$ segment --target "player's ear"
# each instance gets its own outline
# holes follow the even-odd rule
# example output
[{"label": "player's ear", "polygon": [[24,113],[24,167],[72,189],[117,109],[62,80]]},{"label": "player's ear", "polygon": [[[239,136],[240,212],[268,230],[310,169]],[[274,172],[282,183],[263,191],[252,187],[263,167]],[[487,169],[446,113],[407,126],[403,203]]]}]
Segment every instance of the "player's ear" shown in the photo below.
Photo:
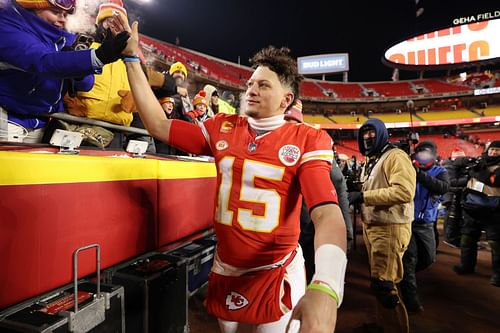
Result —
[{"label": "player's ear", "polygon": [[292,104],[294,100],[294,94],[291,92],[287,92],[283,97],[281,102],[280,107],[286,110]]}]

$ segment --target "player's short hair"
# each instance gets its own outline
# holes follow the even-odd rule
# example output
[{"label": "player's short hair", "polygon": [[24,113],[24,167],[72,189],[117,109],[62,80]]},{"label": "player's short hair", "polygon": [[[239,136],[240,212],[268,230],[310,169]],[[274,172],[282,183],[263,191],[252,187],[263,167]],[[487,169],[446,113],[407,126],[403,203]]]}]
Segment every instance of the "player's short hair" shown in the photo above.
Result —
[{"label": "player's short hair", "polygon": [[282,84],[290,87],[296,98],[299,96],[299,87],[300,83],[303,78],[298,72],[296,60],[290,56],[290,49],[285,47],[277,48],[273,46],[269,46],[256,53],[249,61],[254,69],[260,66],[268,67],[269,69],[277,74],[279,79]]}]

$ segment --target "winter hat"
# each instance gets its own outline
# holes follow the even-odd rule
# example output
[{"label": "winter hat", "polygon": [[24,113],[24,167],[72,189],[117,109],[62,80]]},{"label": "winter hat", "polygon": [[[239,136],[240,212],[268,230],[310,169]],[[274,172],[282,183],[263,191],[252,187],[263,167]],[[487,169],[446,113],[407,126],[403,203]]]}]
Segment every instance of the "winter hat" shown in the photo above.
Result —
[{"label": "winter hat", "polygon": [[217,88],[212,85],[208,84],[206,84],[203,89],[208,97],[211,98],[213,96],[218,96]]},{"label": "winter hat", "polygon": [[22,7],[29,10],[38,9],[48,9],[56,7],[66,10],[68,13],[73,14],[75,7],[75,0],[57,1],[59,0],[16,0],[16,3]]},{"label": "winter hat", "polygon": [[466,156],[465,152],[461,149],[459,148],[455,148],[453,152],[452,150],[451,157],[451,159],[455,159],[457,158],[464,157]]},{"label": "winter hat", "polygon": [[162,104],[169,102],[175,105],[175,101],[174,98],[167,96],[165,97],[163,97],[159,99],[159,103]]},{"label": "winter hat", "polygon": [[496,140],[494,141],[493,141],[488,145],[488,149],[491,148],[500,148],[500,140]]},{"label": "winter hat", "polygon": [[302,103],[300,99],[296,99],[296,100],[285,113],[285,117],[284,115],[285,120],[294,120],[300,123],[304,122],[303,118],[302,109]]},{"label": "winter hat", "polygon": [[16,0],[17,4],[26,9],[48,9],[54,7],[46,0]]},{"label": "winter hat", "polygon": [[174,62],[176,63],[172,64],[169,70],[169,74],[172,76],[175,72],[180,71],[184,74],[184,78],[187,78],[187,74],[188,74],[187,70],[185,66],[182,62]]},{"label": "winter hat", "polygon": [[195,106],[199,104],[204,104],[208,109],[208,104],[206,99],[206,95],[205,91],[202,90],[194,97],[192,102],[193,106]]},{"label": "winter hat", "polygon": [[424,141],[423,141],[418,144],[415,149],[415,152],[417,152],[425,150],[430,150],[435,156],[437,153],[437,148],[436,144],[432,141],[428,140]]},{"label": "winter hat", "polygon": [[122,0],[109,0],[109,2],[103,3],[99,6],[99,10],[96,19],[96,24],[98,24],[103,20],[108,17],[112,17],[114,13],[119,13],[117,14],[121,15],[124,20],[128,20],[127,16],[127,12],[123,5],[123,4]]}]

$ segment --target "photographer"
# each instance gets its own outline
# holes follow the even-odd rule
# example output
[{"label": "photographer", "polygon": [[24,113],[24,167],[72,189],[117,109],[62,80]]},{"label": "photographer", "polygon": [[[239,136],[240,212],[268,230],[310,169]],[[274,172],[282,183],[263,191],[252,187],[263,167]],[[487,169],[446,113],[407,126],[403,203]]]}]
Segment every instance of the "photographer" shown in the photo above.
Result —
[{"label": "photographer", "polygon": [[371,279],[371,288],[377,300],[377,324],[387,332],[409,332],[409,327],[407,312],[401,301],[397,287],[403,276],[403,266],[402,259],[411,237],[411,224],[413,220],[414,208],[413,200],[416,186],[416,172],[408,155],[388,142],[389,135],[384,123],[380,119],[370,118],[359,128],[358,143],[360,151],[368,160],[360,178],[363,183],[362,192],[349,192],[349,204],[361,204],[363,223],[363,235],[368,254]]},{"label": "photographer", "polygon": [[409,246],[403,257],[404,274],[400,286],[404,302],[408,312],[413,313],[424,311],[418,296],[417,289],[416,272],[427,268],[435,261],[436,247],[434,224],[437,219],[438,206],[440,202],[439,196],[445,194],[449,189],[449,180],[448,173],[444,167],[436,165],[437,153],[437,148],[434,142],[430,141],[424,141],[416,146],[413,158],[413,164],[415,168],[417,181],[414,202],[414,219],[412,223],[412,234]]},{"label": "photographer", "polygon": [[452,152],[450,159],[445,161],[444,166],[447,169],[450,181],[450,191],[443,196],[442,204],[446,207],[446,214],[444,220],[444,243],[455,248],[460,248],[461,229],[463,222],[461,199],[463,190],[466,186],[469,177],[467,167],[472,159],[465,157],[465,153],[461,150],[456,150]]},{"label": "photographer", "polygon": [[462,228],[461,247],[461,261],[460,265],[454,266],[454,271],[461,275],[474,273],[477,259],[477,243],[480,239],[481,233],[484,229],[489,244],[491,248],[493,273],[490,282],[494,286],[500,287],[500,169],[500,140],[492,142],[475,164],[469,171],[470,178],[464,191],[462,203],[463,208],[464,224]]}]

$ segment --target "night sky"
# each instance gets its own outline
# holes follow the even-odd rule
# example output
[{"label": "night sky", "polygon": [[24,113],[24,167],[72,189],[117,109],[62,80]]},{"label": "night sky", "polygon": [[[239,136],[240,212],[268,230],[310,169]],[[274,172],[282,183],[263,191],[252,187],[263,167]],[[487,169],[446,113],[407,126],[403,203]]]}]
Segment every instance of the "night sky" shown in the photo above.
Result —
[{"label": "night sky", "polygon": [[[140,20],[140,32],[155,38],[172,43],[178,38],[181,46],[237,63],[239,55],[242,64],[248,64],[248,58],[261,48],[270,45],[291,47],[293,57],[324,53],[349,53],[350,61],[349,81],[377,81],[390,80],[392,70],[381,63],[381,58],[385,50],[394,43],[416,34],[426,32],[440,27],[451,26],[454,18],[500,9],[499,1],[483,0],[466,1],[450,0],[420,0],[425,12],[418,18],[415,17],[416,6],[414,0],[366,1],[264,0],[209,0],[205,1],[193,0],[152,0],[148,3],[139,4],[137,0],[124,0],[131,18]],[[417,77],[415,73],[401,73],[400,79]],[[326,79],[341,80],[341,75],[334,75]]]}]

